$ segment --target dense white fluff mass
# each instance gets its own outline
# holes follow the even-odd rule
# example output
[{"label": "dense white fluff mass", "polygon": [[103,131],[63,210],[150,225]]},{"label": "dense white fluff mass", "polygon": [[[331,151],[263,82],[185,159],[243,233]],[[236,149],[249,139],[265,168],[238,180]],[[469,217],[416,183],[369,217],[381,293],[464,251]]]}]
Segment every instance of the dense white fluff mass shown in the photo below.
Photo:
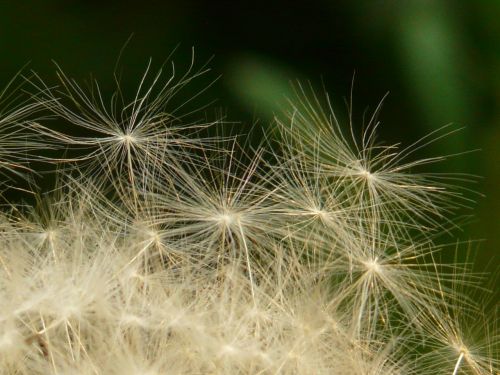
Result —
[{"label": "dense white fluff mass", "polygon": [[[327,375],[498,374],[500,370],[497,316],[482,301],[466,294],[480,284],[481,277],[469,272],[468,263],[443,263],[438,260],[447,247],[438,244],[435,237],[454,228],[453,208],[465,203],[458,191],[435,175],[416,174],[413,169],[441,158],[409,161],[410,154],[430,141],[426,138],[404,149],[375,145],[376,113],[359,140],[344,130],[328,106],[300,84],[286,114],[275,119],[274,139],[254,150],[243,147],[239,137],[213,137],[221,121],[186,123],[178,105],[170,107],[178,92],[206,69],[189,68],[184,76],[152,74],[149,64],[134,96],[127,101],[120,89],[107,101],[96,82],[88,93],[59,69],[60,87],[49,85],[37,77],[29,82],[36,92],[0,111],[0,186],[13,186],[27,194],[27,203],[6,202],[8,194],[1,193],[3,208],[0,214],[0,375],[48,375],[270,374]],[[15,176],[29,176],[30,162],[55,164],[56,189],[45,192]],[[48,147],[62,154],[48,158],[39,150]],[[68,124],[67,128],[55,127],[48,117]],[[71,128],[90,133],[73,136]]]}]

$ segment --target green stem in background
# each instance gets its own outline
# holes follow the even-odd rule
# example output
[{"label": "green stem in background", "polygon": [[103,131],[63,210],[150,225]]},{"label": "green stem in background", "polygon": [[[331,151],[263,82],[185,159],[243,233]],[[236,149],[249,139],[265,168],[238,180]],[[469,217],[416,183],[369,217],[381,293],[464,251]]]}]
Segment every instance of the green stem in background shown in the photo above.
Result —
[{"label": "green stem in background", "polygon": [[[453,17],[453,9],[448,9],[445,4],[434,2],[410,1],[400,8],[395,27],[397,38],[396,42],[400,55],[402,71],[406,76],[410,91],[415,95],[420,103],[420,110],[429,132],[451,120],[469,124],[472,119],[471,113],[474,105],[473,100],[466,94],[470,89],[462,78],[468,73],[465,64],[466,59],[459,47],[462,35],[456,25],[457,21]],[[465,150],[470,128],[447,140],[446,150]]]}]

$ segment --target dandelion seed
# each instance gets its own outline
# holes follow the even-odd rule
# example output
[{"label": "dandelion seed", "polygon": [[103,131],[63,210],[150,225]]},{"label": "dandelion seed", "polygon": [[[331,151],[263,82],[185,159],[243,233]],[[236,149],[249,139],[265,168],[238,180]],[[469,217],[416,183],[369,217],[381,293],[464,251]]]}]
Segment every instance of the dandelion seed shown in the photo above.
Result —
[{"label": "dandelion seed", "polygon": [[0,93],[0,177],[3,179],[0,182],[0,187],[6,184],[9,179],[16,176],[26,178],[28,172],[32,172],[30,166],[30,162],[42,159],[32,152],[51,147],[44,143],[37,134],[30,129],[35,122],[44,118],[40,113],[44,105],[48,105],[47,101],[33,102],[22,97],[17,93],[21,86],[20,84],[16,89],[12,86],[17,85],[16,81],[20,73],[18,73],[7,85]]},{"label": "dandelion seed", "polygon": [[146,70],[139,83],[135,96],[127,103],[116,79],[117,88],[107,103],[98,83],[94,82],[88,93],[74,80],[70,78],[58,67],[58,75],[62,88],[57,91],[49,87],[40,79],[36,86],[37,92],[35,98],[50,111],[73,125],[93,135],[75,136],[51,129],[41,125],[37,127],[38,132],[59,146],[72,146],[85,151],[82,156],[56,159],[57,161],[76,162],[81,170],[87,168],[87,173],[99,176],[103,173],[115,180],[127,176],[129,183],[134,184],[134,176],[146,166],[168,167],[169,163],[174,165],[179,154],[189,158],[192,149],[209,147],[218,140],[207,137],[196,138],[197,133],[206,128],[212,126],[215,122],[185,124],[181,121],[186,115],[176,114],[184,105],[168,108],[173,98],[189,83],[208,71],[204,66],[195,72],[193,60],[188,70],[177,79],[173,63],[171,75],[163,79],[162,68],[155,74],[151,74],[151,61],[149,61]]}]

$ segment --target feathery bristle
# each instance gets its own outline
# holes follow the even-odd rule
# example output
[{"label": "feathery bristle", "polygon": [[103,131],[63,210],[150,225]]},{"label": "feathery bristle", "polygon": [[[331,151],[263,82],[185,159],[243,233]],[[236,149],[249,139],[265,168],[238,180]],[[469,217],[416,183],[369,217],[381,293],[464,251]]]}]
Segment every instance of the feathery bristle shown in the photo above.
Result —
[{"label": "feathery bristle", "polygon": [[[470,273],[466,264],[437,261],[448,246],[439,244],[435,237],[456,225],[453,208],[464,203],[457,190],[438,177],[413,171],[416,167],[439,161],[442,157],[408,161],[413,152],[447,133],[445,129],[401,150],[396,146],[379,146],[374,143],[378,108],[361,138],[346,137],[327,100],[326,106],[303,86],[297,85],[297,97],[290,100],[290,110],[277,119],[277,140],[250,150],[234,138],[202,136],[199,129],[218,126],[221,122],[185,123],[180,107],[169,108],[172,97],[206,69],[189,69],[185,75],[164,79],[161,71],[151,76],[150,62],[133,98],[127,102],[119,87],[107,102],[97,83],[89,93],[59,68],[60,87],[52,87],[39,79],[31,81],[37,91],[29,100],[0,113],[0,167],[14,171],[34,158],[56,163],[56,187],[51,192],[37,191],[30,197],[34,205],[10,202],[0,217],[0,375],[73,374],[356,374],[363,375],[410,374],[498,374],[499,337],[496,312],[489,313],[465,291],[479,288],[480,277]],[[39,115],[41,111],[89,134],[79,136],[53,128]],[[66,153],[47,159],[35,153],[45,144]],[[482,317],[478,324],[465,324],[471,318]]]}]

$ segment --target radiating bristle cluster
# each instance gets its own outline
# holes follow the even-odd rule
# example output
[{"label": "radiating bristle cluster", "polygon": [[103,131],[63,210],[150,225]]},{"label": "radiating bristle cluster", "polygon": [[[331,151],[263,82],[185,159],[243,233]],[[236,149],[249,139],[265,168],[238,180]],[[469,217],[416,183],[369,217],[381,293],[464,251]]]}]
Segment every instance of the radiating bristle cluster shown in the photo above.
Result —
[{"label": "radiating bristle cluster", "polygon": [[[375,114],[360,140],[346,136],[330,108],[300,84],[286,114],[276,119],[274,137],[257,148],[243,147],[239,137],[213,137],[222,121],[188,122],[178,113],[183,105],[170,106],[177,93],[202,72],[191,69],[180,78],[160,72],[152,76],[149,64],[134,96],[128,102],[120,89],[107,101],[96,83],[88,93],[59,69],[60,86],[50,86],[36,76],[28,81],[35,92],[27,99],[10,102],[11,93],[3,92],[5,111],[0,110],[0,173],[2,185],[24,190],[35,204],[6,203],[0,217],[0,374],[114,374],[118,375],[197,374],[499,374],[499,338],[495,314],[484,310],[484,303],[465,293],[481,283],[481,277],[470,273],[466,263],[444,264],[438,260],[446,246],[436,244],[436,236],[454,228],[453,210],[467,201],[439,176],[413,173],[413,168],[442,158],[408,161],[409,155],[429,142],[428,137],[403,150],[374,144]],[[32,181],[30,162],[55,165],[56,187],[50,192],[28,191],[20,174]],[[50,147],[50,158],[42,152]]]}]

